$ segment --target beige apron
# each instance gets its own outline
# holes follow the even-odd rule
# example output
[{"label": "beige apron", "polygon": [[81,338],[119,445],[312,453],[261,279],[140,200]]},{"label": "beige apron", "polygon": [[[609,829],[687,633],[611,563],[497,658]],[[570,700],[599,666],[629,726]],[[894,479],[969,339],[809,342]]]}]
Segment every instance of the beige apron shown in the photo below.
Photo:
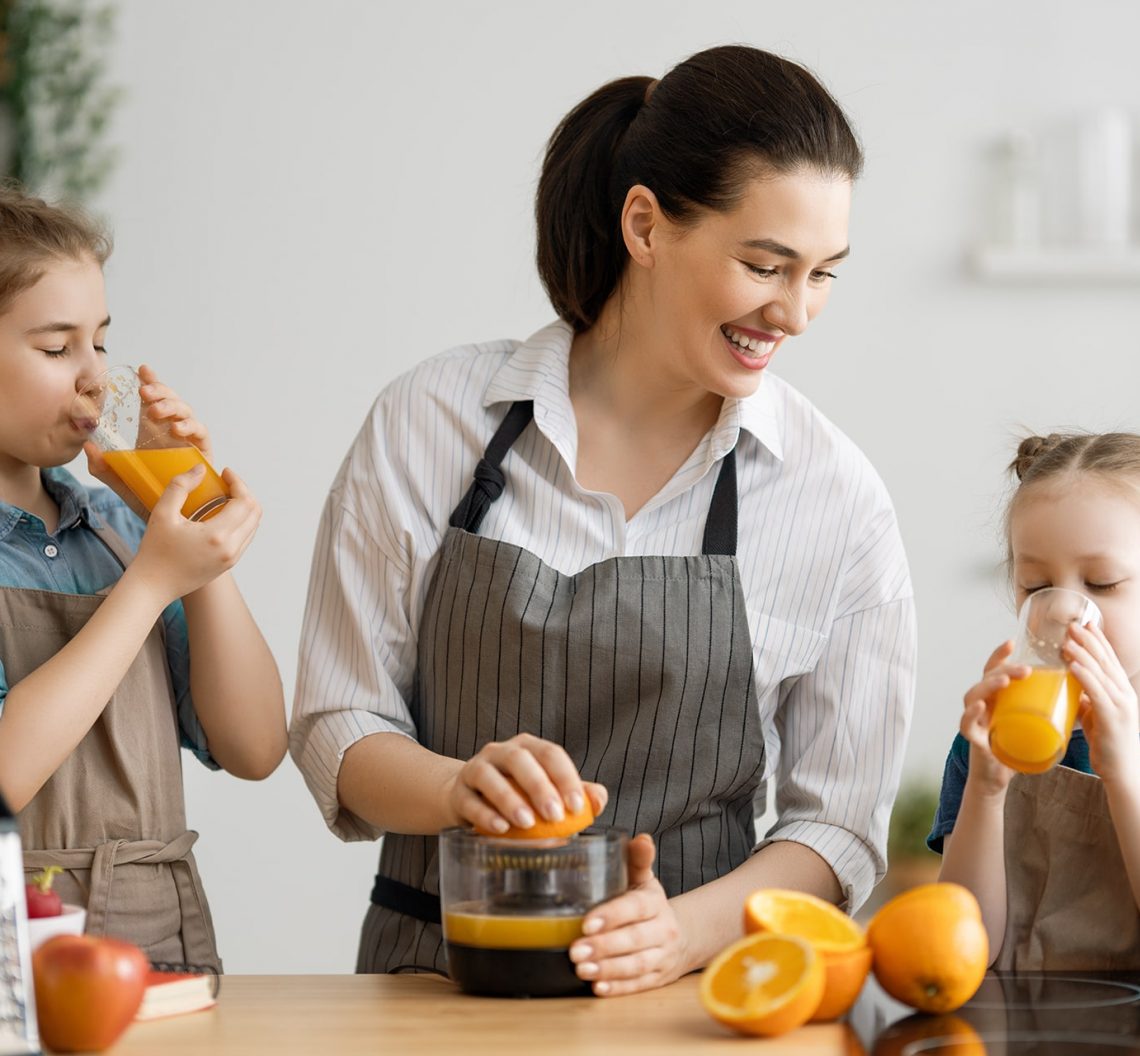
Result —
[{"label": "beige apron", "polygon": [[[151,960],[221,969],[210,913],[191,850],[198,835],[186,829],[178,723],[165,646],[164,626],[159,619],[93,728],[18,815],[26,874],[56,864],[65,870],[54,883],[64,901],[87,906],[87,933],[123,938],[141,946]],[[0,587],[0,643],[9,684],[14,685],[56,654],[80,631],[102,602],[104,597]],[[132,555],[118,535],[106,527],[94,531],[125,568]]]},{"label": "beige apron", "polygon": [[1097,776],[1058,766],[1040,775],[1015,775],[1008,788],[1004,813],[1007,916],[1002,948],[994,967],[998,969],[1020,971],[1079,971],[1140,970],[1140,916],[1122,858],[1102,782]]}]

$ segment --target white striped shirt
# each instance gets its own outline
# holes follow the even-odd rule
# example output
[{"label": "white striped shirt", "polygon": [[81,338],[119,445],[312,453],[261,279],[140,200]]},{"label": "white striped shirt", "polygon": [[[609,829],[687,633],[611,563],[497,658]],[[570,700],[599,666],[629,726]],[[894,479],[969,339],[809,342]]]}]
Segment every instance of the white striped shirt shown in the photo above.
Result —
[{"label": "white striped shirt", "polygon": [[458,347],[434,357],[395,381],[380,394],[332,485],[319,527],[303,626],[291,734],[291,752],[332,831],[343,839],[376,839],[382,832],[338,805],[335,782],[344,751],[360,738],[379,732],[416,733],[408,708],[417,658],[417,630],[436,556],[451,513],[468,486],[476,463],[513,400],[534,400],[534,427],[528,428],[503,461],[507,487],[488,513],[479,533],[525,548],[567,575],[614,556],[698,555],[720,458],[736,446],[739,503],[737,552],[754,655],[754,674],[766,749],[765,780],[775,781],[777,820],[761,844],[788,839],[810,846],[832,866],[853,910],[884,872],[887,820],[897,787],[913,698],[915,651],[914,607],[908,569],[892,505],[879,477],[856,446],[787,383],[767,373],[753,397],[725,401],[719,420],[665,487],[628,521],[616,496],[584,490],[575,481],[577,426],[567,387],[571,328],[557,321],[522,343],[510,340]]}]

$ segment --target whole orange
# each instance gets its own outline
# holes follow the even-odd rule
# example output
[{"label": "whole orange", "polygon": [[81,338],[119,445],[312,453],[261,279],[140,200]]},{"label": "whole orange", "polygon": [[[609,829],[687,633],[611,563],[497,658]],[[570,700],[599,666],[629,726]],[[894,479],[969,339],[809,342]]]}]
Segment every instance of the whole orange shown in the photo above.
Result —
[{"label": "whole orange", "polygon": [[867,938],[873,954],[873,971],[882,988],[896,999],[925,1012],[944,1013],[958,1008],[972,997],[982,982],[989,960],[988,939],[977,900],[964,886],[940,882],[920,885],[893,898],[879,909],[868,926]]}]

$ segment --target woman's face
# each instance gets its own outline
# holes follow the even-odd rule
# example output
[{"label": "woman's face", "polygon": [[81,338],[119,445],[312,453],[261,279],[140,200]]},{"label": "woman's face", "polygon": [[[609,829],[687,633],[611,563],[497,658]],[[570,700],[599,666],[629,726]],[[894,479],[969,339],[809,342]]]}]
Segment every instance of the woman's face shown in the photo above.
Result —
[{"label": "woman's face", "polygon": [[1140,673],[1140,496],[1125,483],[1119,485],[1085,474],[1033,485],[1019,496],[1009,523],[1015,594],[1018,607],[1031,592],[1047,586],[1069,588],[1091,597],[1102,612],[1104,634],[1113,647],[1129,679],[1135,683]]},{"label": "woman's face", "polygon": [[826,303],[838,265],[847,254],[851,183],[845,177],[806,169],[792,173],[750,179],[737,205],[725,213],[705,209],[695,224],[680,226],[664,220],[663,237],[649,277],[659,347],[669,351],[671,370],[705,390],[729,398],[743,398],[756,390],[763,372],[785,339],[801,334]]}]

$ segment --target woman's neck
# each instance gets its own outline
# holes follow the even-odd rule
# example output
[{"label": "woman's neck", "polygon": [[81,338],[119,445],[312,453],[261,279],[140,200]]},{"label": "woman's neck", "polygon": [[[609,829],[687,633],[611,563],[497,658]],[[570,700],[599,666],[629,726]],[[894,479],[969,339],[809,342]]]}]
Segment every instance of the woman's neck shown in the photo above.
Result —
[{"label": "woman's neck", "polygon": [[648,436],[663,432],[703,436],[718,420],[724,397],[695,385],[667,361],[664,341],[645,314],[634,310],[623,311],[618,296],[610,299],[597,322],[590,330],[573,338],[569,366],[569,387],[571,400],[577,410],[588,405],[594,412],[621,422],[627,432]]},{"label": "woman's neck", "polygon": [[569,390],[578,430],[577,459],[574,472],[580,486],[590,491],[610,493],[620,500],[628,521],[674,477],[718,419],[723,402],[722,396],[701,389],[668,362],[664,341],[633,312],[617,313],[613,298],[603,316],[591,330],[574,338],[569,361]]}]

